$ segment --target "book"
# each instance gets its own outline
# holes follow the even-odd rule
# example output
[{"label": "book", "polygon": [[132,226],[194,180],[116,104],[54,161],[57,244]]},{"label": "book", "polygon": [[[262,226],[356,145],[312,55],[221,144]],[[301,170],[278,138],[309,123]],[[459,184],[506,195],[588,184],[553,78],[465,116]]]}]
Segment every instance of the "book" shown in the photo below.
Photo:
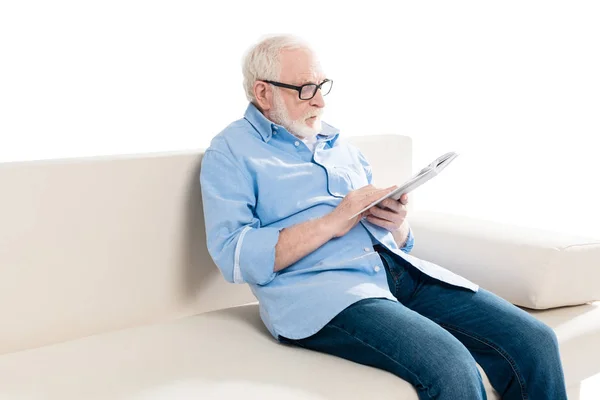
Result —
[{"label": "book", "polygon": [[387,198],[391,198],[397,201],[402,195],[410,192],[436,176],[452,162],[459,155],[454,152],[448,152],[437,158],[395,190],[385,195],[372,203],[348,219],[351,219],[361,214],[372,207],[377,205]]}]

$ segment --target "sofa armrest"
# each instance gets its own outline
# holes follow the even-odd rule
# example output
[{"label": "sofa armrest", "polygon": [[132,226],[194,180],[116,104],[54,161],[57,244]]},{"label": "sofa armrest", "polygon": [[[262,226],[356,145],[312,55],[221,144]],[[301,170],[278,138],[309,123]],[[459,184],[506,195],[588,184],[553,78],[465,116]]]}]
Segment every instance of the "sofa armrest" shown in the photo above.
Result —
[{"label": "sofa armrest", "polygon": [[562,234],[448,214],[433,212],[417,211],[409,217],[415,238],[415,245],[411,253],[417,257],[433,262],[468,279],[516,305],[536,309],[542,309],[587,303],[600,299],[600,245],[600,240]]}]

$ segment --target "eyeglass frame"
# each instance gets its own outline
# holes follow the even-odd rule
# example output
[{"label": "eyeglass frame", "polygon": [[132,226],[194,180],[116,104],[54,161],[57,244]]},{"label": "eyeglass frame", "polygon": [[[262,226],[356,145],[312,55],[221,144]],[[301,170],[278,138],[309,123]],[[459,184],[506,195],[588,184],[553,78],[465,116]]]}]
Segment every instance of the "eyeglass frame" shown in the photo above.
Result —
[{"label": "eyeglass frame", "polygon": [[[317,91],[320,90],[323,85],[328,82],[331,82],[331,87],[329,92],[323,96],[327,95],[331,90],[333,84],[333,80],[326,79],[319,84],[309,83],[299,86],[292,85],[274,81],[268,80],[262,80],[262,81],[273,85],[279,87],[291,89],[298,91],[299,99],[302,100],[309,100],[313,99],[316,95]],[[309,98],[305,99],[301,98],[302,89],[307,86],[316,86],[313,95]]]}]

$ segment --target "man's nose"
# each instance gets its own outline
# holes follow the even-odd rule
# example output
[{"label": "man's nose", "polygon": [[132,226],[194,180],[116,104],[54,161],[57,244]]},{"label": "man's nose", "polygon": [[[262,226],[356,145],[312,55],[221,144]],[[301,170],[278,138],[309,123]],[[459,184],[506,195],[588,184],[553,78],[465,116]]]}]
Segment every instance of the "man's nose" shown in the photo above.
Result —
[{"label": "man's nose", "polygon": [[317,107],[322,108],[325,106],[325,103],[320,89],[318,89],[314,97],[310,100],[310,104],[313,106]]}]

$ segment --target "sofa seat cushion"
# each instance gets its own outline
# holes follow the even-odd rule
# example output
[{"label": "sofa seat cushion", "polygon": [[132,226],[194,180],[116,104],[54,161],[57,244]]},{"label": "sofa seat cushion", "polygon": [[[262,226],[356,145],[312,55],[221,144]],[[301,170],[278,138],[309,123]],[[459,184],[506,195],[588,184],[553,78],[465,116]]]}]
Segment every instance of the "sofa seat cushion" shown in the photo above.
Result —
[{"label": "sofa seat cushion", "polygon": [[[218,399],[235,398],[268,400],[311,399],[417,399],[416,391],[410,384],[389,373],[323,354],[276,343],[260,322],[257,304],[241,306],[157,324],[91,336],[71,341],[0,356],[0,398],[21,399],[172,399],[177,398]],[[591,374],[600,355],[600,303],[545,311],[534,311],[535,316],[547,322],[558,330],[567,376],[573,382]],[[490,399],[499,399],[481,368]]]}]

